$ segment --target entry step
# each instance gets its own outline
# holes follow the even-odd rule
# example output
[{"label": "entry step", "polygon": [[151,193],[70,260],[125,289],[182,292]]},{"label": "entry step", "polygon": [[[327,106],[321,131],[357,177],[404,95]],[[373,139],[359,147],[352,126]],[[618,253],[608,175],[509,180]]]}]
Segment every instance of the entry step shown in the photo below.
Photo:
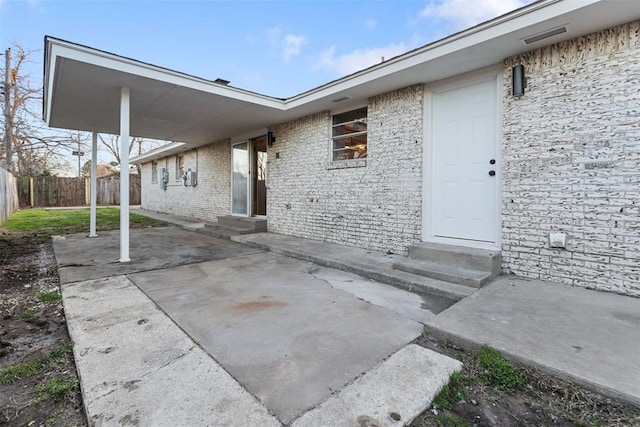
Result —
[{"label": "entry step", "polygon": [[490,273],[453,266],[449,264],[442,264],[434,262],[413,260],[414,259],[407,259],[394,263],[393,268],[399,270],[418,275],[448,282],[460,284],[467,286],[478,288],[489,282],[492,278]]},{"label": "entry step", "polygon": [[500,274],[501,257],[500,250],[489,250],[421,241],[408,247],[409,258],[394,263],[393,268],[399,270],[449,282],[477,288],[482,286]]},{"label": "entry step", "polygon": [[234,216],[230,215],[225,216],[218,216],[218,225],[222,227],[229,228],[233,228],[251,230],[250,232],[267,232],[267,219],[263,218],[245,217]]}]

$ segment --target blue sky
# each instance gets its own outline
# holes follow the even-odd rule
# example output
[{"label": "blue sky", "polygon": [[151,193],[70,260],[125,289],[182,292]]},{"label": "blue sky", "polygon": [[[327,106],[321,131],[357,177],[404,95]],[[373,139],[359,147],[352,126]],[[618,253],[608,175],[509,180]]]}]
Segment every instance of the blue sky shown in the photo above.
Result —
[{"label": "blue sky", "polygon": [[238,0],[234,1],[202,0],[173,1],[161,0],[105,1],[101,0],[69,1],[25,0],[0,0],[0,48],[3,52],[14,40],[26,49],[41,50],[34,56],[31,71],[34,79],[41,80],[43,36],[48,35],[212,80],[219,77],[231,80],[231,85],[272,96],[287,97],[300,93],[378,62],[383,56],[387,59],[531,2],[531,0],[345,0],[305,1],[301,0],[259,1]]}]

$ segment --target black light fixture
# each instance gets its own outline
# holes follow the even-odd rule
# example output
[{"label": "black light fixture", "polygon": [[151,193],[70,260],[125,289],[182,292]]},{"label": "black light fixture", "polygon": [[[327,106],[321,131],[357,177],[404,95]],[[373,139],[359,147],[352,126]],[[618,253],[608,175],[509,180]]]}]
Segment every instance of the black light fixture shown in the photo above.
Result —
[{"label": "black light fixture", "polygon": [[520,97],[524,95],[526,85],[527,87],[525,74],[524,65],[520,64],[513,67],[512,70],[512,95],[515,97]]},{"label": "black light fixture", "polygon": [[267,134],[267,143],[269,147],[272,147],[276,139],[271,131],[270,130]]}]

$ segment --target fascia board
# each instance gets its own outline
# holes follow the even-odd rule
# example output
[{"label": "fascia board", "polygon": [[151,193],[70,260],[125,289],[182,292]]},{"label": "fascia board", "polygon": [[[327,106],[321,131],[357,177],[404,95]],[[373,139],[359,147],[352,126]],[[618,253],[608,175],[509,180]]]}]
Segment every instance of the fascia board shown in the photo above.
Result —
[{"label": "fascia board", "polygon": [[170,143],[148,152],[141,155],[130,158],[130,163],[139,163],[141,164],[158,158],[162,158],[180,151],[183,149],[186,144],[184,143]]},{"label": "fascia board", "polygon": [[[51,46],[49,58],[50,62],[49,75],[53,76],[57,57],[62,57],[86,63],[113,70],[185,87],[212,94],[280,110],[284,110],[283,100],[242,90],[237,88],[224,86],[202,79],[126,58],[56,39],[48,38],[48,42]],[[50,86],[55,82],[51,81]]]},{"label": "fascia board", "polygon": [[556,17],[589,6],[602,0],[582,0],[578,1],[550,0],[546,2],[538,2],[515,12],[461,32],[432,43],[374,66],[286,100],[285,102],[287,110],[295,108],[349,89],[437,59],[507,35],[526,27],[544,22]]}]

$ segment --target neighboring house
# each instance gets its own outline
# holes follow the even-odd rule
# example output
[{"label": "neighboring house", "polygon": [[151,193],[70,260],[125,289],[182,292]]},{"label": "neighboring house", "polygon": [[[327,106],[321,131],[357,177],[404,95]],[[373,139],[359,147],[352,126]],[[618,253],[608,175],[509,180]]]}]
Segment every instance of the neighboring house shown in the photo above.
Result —
[{"label": "neighboring house", "polygon": [[[46,75],[51,79],[61,60],[67,71],[47,87],[59,86],[55,100],[45,100],[45,117],[50,125],[118,133],[116,112],[104,110],[91,117],[72,118],[68,111],[78,111],[92,101],[69,85],[79,74],[91,72],[98,76],[85,87],[117,103],[119,86],[131,87],[131,135],[179,141],[133,159],[142,165],[142,207],[215,222],[218,215],[265,216],[272,232],[403,254],[416,242],[434,242],[501,251],[503,272],[626,294],[640,296],[640,3],[632,1],[583,0],[542,0],[513,12],[286,100],[271,98],[54,39],[47,39]],[[523,70],[526,83],[523,94],[518,85]],[[94,120],[99,114],[111,117],[103,123]]]}]

